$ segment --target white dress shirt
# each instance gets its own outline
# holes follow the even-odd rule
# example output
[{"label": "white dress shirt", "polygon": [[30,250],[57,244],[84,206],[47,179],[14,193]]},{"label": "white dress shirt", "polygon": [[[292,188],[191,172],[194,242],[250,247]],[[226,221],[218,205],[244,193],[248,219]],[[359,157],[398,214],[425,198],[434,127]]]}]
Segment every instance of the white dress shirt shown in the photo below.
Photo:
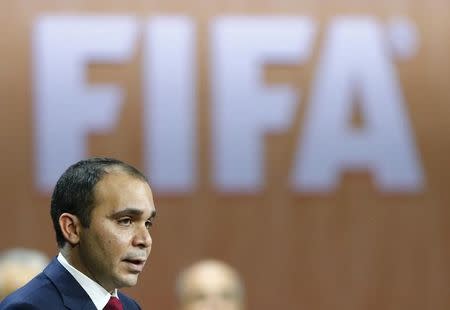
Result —
[{"label": "white dress shirt", "polygon": [[102,310],[108,302],[111,296],[118,297],[116,288],[112,294],[104,289],[103,287],[84,274],[68,263],[68,262],[60,252],[56,258],[62,265],[75,279],[87,293],[95,305],[98,310]]}]

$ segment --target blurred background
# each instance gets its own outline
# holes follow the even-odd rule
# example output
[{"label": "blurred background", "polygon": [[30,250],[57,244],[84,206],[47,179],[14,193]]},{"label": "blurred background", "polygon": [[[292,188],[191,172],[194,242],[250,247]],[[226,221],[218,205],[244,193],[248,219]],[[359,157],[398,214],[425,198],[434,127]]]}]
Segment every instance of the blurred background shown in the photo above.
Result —
[{"label": "blurred background", "polygon": [[58,253],[49,214],[49,200],[53,185],[64,169],[81,158],[92,156],[113,156],[135,165],[147,174],[153,187],[158,216],[152,232],[153,244],[150,261],[137,286],[126,291],[146,309],[176,309],[176,278],[180,271],[202,258],[222,260],[236,268],[244,283],[247,309],[437,310],[450,308],[450,169],[448,157],[450,150],[450,2],[446,0],[334,1],[255,0],[125,1],[4,0],[0,4],[0,142],[1,200],[0,251],[16,247],[34,248],[52,257]]}]

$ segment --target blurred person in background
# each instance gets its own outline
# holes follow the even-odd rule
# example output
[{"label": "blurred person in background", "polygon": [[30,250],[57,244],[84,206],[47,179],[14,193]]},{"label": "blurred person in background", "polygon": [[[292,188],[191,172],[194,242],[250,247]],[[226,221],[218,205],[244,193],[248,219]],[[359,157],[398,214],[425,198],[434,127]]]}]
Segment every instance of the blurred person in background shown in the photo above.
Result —
[{"label": "blurred person in background", "polygon": [[43,270],[49,262],[49,258],[44,254],[36,250],[23,248],[13,248],[0,253],[0,301],[4,299],[8,295],[24,285]]},{"label": "blurred person in background", "polygon": [[179,310],[244,310],[244,285],[237,271],[227,264],[221,261],[209,259],[210,260],[202,260],[188,267],[179,274],[176,281],[176,292]]}]

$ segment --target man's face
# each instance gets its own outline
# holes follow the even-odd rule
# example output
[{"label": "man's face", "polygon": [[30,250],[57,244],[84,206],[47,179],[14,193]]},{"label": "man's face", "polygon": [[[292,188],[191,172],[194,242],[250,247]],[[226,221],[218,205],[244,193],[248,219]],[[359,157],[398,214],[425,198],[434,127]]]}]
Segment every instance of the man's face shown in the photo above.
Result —
[{"label": "man's face", "polygon": [[108,174],[98,182],[95,188],[95,205],[91,213],[91,220],[89,228],[80,227],[80,240],[78,246],[79,260],[77,268],[97,282],[110,292],[115,288],[134,286],[137,282],[138,276],[142,270],[151,250],[152,241],[149,230],[155,215],[155,208],[151,190],[147,183],[125,173],[121,172],[113,172]]}]

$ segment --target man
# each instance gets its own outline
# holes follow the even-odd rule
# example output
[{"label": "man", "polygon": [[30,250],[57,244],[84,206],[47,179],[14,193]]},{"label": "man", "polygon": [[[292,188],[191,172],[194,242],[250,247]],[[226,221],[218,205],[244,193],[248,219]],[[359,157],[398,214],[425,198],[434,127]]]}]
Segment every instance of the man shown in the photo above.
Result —
[{"label": "man", "polygon": [[204,260],[194,264],[181,272],[177,279],[176,287],[176,291],[178,299],[179,310],[244,310],[244,290],[242,282],[237,272],[230,266],[220,261],[214,260]]},{"label": "man", "polygon": [[156,213],[151,190],[145,176],[135,168],[118,160],[106,158],[94,158],[78,162],[67,169],[57,182],[51,200],[51,215],[59,249],[59,255],[48,265],[44,271],[23,287],[5,299],[0,305],[0,309],[91,309],[140,309],[139,305],[133,300],[117,291],[118,288],[134,286],[150,252],[152,241],[149,231],[151,227]]},{"label": "man", "polygon": [[23,248],[13,248],[0,253],[0,301],[8,295],[25,284],[44,269],[48,262],[48,257],[44,254],[36,250]]}]

